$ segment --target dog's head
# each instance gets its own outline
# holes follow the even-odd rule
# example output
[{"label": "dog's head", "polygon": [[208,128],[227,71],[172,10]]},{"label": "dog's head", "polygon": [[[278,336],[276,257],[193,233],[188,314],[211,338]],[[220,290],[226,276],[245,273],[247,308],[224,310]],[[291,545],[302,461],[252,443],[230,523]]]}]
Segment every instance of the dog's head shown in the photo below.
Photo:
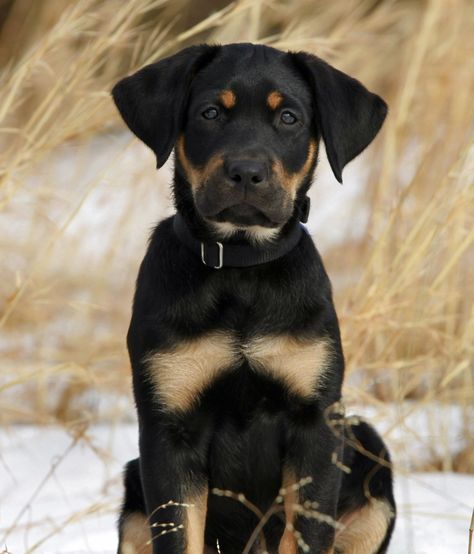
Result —
[{"label": "dog's head", "polygon": [[113,89],[114,100],[127,126],[156,153],[158,168],[164,164],[175,146],[176,179],[175,195],[178,208],[191,205],[197,216],[224,236],[240,229],[252,229],[261,237],[271,237],[293,217],[297,218],[316,166],[320,136],[324,140],[329,161],[336,178],[342,183],[342,168],[372,141],[383,123],[387,110],[385,102],[357,81],[310,54],[282,52],[265,46],[246,44],[234,44],[223,46],[193,46],[159,62],[148,66],[119,82]]}]

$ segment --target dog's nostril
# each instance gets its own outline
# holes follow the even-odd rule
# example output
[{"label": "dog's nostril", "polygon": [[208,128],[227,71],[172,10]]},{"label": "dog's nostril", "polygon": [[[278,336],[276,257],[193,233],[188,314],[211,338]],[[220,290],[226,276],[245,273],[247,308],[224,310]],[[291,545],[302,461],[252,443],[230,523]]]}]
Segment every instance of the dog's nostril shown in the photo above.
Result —
[{"label": "dog's nostril", "polygon": [[239,174],[235,173],[230,175],[231,180],[232,180],[237,183],[240,183],[242,181],[242,177]]},{"label": "dog's nostril", "polygon": [[226,167],[228,176],[234,183],[249,184],[259,184],[263,182],[267,179],[267,168],[266,163],[255,160],[238,160],[229,163]]}]

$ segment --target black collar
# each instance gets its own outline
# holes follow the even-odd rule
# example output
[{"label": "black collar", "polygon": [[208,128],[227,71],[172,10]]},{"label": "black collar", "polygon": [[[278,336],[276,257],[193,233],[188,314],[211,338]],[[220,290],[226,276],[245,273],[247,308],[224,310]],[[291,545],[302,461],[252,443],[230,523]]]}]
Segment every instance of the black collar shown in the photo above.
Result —
[{"label": "black collar", "polygon": [[292,250],[298,243],[303,233],[307,232],[305,227],[300,222],[295,222],[287,234],[273,243],[255,244],[245,240],[238,242],[228,243],[220,242],[204,243],[195,238],[181,214],[177,213],[173,219],[173,228],[176,235],[184,245],[201,258],[203,264],[214,269],[219,269],[223,267],[247,267],[266,263],[278,259]]}]

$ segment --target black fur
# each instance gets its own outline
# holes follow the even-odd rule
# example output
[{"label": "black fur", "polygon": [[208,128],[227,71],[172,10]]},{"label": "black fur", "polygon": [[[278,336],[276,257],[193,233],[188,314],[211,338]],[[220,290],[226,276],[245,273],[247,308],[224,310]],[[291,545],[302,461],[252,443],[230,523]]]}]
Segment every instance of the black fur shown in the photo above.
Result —
[{"label": "black fur", "polygon": [[[387,500],[395,516],[396,510],[390,466],[391,461],[387,450],[382,440],[373,428],[363,420],[359,424],[347,425],[344,430],[347,443],[344,449],[343,460],[344,465],[350,468],[351,473],[344,473],[337,505],[337,518],[363,507],[370,498]],[[139,473],[139,459],[127,463],[124,474],[125,495],[119,524],[119,528],[128,515],[135,513],[145,513],[145,508]],[[210,524],[207,531],[207,540],[208,544],[216,545],[216,538],[230,535],[233,540],[232,534],[235,530],[235,512],[229,512],[228,525],[216,529]],[[390,524],[385,538],[376,554],[384,554],[387,550],[395,523],[394,517]],[[280,519],[274,518],[269,521],[271,528],[270,536],[280,536],[282,531],[282,523]],[[249,517],[248,510],[236,505],[232,507],[243,512],[243,519],[250,520],[250,528],[246,531],[250,533],[258,522],[257,518]],[[211,504],[214,510],[223,510],[219,504],[226,504],[232,501],[213,498]],[[366,451],[372,454],[374,458],[367,456]],[[385,465],[378,463],[378,459],[383,460]],[[237,542],[242,542],[237,535]]]},{"label": "black fur", "polygon": [[364,506],[369,499],[386,500],[394,515],[391,521],[385,538],[376,554],[384,554],[388,547],[395,523],[396,507],[393,491],[391,459],[384,442],[374,429],[367,422],[361,421],[359,423],[345,426],[344,434],[346,441],[343,460],[345,465],[351,468],[351,473],[344,473],[338,503],[337,513],[339,517],[346,513],[350,513]]},{"label": "black fur", "polygon": [[[221,488],[241,493],[264,513],[272,505],[281,486],[284,467],[300,478],[310,476],[314,481],[301,489],[299,501],[317,501],[321,512],[334,517],[367,503],[361,484],[375,463],[344,446],[344,436],[335,433],[330,421],[331,406],[340,400],[344,366],[338,323],[332,299],[331,286],[319,254],[307,233],[293,250],[277,260],[254,267],[215,270],[206,266],[178,240],[169,217],[155,228],[139,272],[127,342],[133,370],[133,381],[140,432],[140,459],[129,464],[126,470],[126,494],[120,524],[133,511],[148,513],[151,523],[182,522],[185,508],[176,505],[156,511],[157,507],[171,500],[183,503],[205,489]],[[307,53],[288,54],[267,47],[240,44],[225,46],[196,46],[145,68],[114,86],[113,97],[129,128],[155,152],[160,167],[180,136],[183,141],[185,157],[176,156],[173,188],[176,207],[198,240],[223,240],[215,223],[231,222],[237,231],[226,241],[245,241],[248,225],[277,231],[273,241],[285,235],[300,215],[301,203],[310,185],[317,158],[311,158],[311,145],[323,137],[335,176],[341,181],[341,169],[373,140],[387,112],[385,102],[351,78]],[[267,371],[257,371],[244,359],[231,370],[223,370],[200,393],[191,407],[170,411],[151,384],[147,369],[147,355],[168,350],[214,331],[230,333],[240,347],[255,337],[288,336],[303,340],[327,340],[331,345],[330,365],[322,380],[304,398]],[[224,554],[241,553],[259,519],[238,501],[209,494],[205,534],[207,544],[214,548],[217,539]],[[295,524],[312,553],[325,553],[334,542],[334,528],[317,520],[300,517]],[[170,533],[156,538],[162,528],[154,526],[154,554],[185,552],[184,533]],[[235,160],[257,160],[263,176],[257,183],[247,174],[244,192],[229,168]],[[381,468],[372,481],[373,495],[387,500],[394,508],[390,470]],[[276,552],[285,525],[280,516],[273,516],[264,529],[269,552]],[[369,451],[380,453],[384,445],[370,427],[362,425],[353,431]],[[198,187],[192,188],[188,165],[200,169],[213,157],[223,159]],[[236,95],[236,104],[229,108],[219,104],[218,93],[231,89]],[[266,100],[273,90],[283,94],[282,106],[270,109]],[[345,477],[333,461],[334,452],[352,468],[352,473]],[[208,107],[216,106],[219,116],[210,121],[202,116]],[[289,193],[289,175],[300,175],[294,196]],[[285,110],[296,116],[296,124],[286,125],[281,116]]]},{"label": "black fur", "polygon": [[167,160],[174,146],[178,132],[182,125],[182,111],[186,101],[190,83],[198,68],[211,58],[218,48],[206,45],[188,47],[176,55],[145,67],[136,74],[121,81],[113,88],[112,94],[117,107],[130,129],[148,146],[155,152],[157,159],[157,167],[161,167]]},{"label": "black fur", "polygon": [[322,60],[303,52],[294,55],[294,59],[298,65],[307,76],[312,85],[315,92],[316,116],[317,125],[321,130],[324,141],[329,162],[336,178],[342,183],[342,170],[346,164],[363,151],[374,138],[380,129],[387,114],[387,104],[378,96],[369,92],[359,81],[335,69]]},{"label": "black fur", "polygon": [[[134,459],[127,463],[124,470],[124,484],[125,494],[119,520],[119,532],[121,532],[126,519],[132,514],[137,513],[144,514],[146,510],[145,505],[141,482],[140,475],[139,459]],[[119,540],[123,539],[120,535]]]}]

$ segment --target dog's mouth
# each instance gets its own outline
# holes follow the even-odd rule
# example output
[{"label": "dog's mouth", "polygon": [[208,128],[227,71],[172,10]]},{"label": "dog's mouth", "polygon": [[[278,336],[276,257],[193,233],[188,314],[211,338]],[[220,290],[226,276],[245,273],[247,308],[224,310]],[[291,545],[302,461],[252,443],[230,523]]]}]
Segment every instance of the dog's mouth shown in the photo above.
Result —
[{"label": "dog's mouth", "polygon": [[252,226],[257,225],[265,227],[275,227],[278,223],[273,221],[259,209],[252,205],[247,203],[239,203],[226,208],[216,214],[212,219],[217,222],[228,222],[238,226]]},{"label": "dog's mouth", "polygon": [[214,182],[209,181],[194,192],[194,204],[200,215],[211,222],[220,223],[227,223],[239,228],[255,226],[273,229],[279,227],[287,221],[293,211],[293,201],[282,187],[274,186],[261,187],[257,190],[248,191],[244,187],[232,186],[225,183],[220,185]]}]

